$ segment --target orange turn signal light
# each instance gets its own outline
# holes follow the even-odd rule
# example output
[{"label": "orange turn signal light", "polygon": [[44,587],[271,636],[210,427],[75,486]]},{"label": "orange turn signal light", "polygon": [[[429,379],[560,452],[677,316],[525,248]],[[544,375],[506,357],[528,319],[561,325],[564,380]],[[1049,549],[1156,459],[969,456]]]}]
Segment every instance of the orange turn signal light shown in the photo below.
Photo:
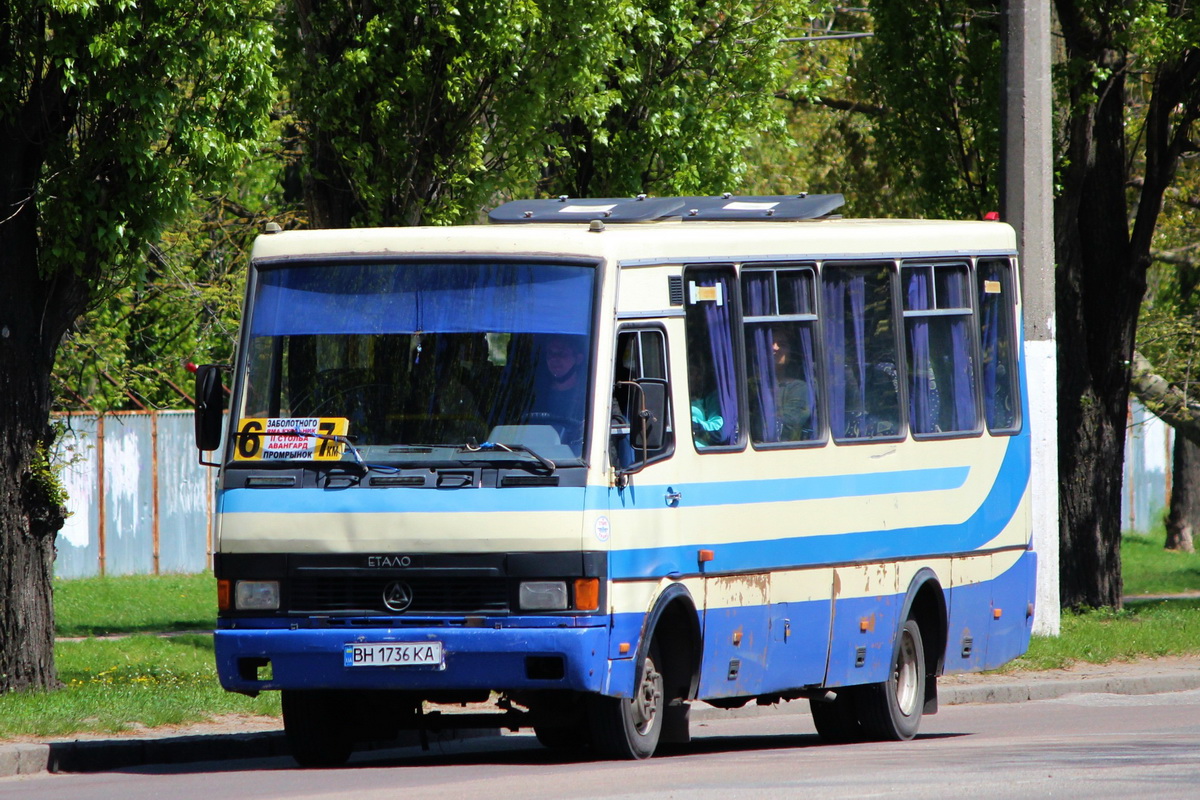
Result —
[{"label": "orange turn signal light", "polygon": [[576,610],[585,611],[594,611],[599,609],[599,578],[581,578],[575,580],[574,585]]},{"label": "orange turn signal light", "polygon": [[217,591],[218,609],[223,612],[231,609],[231,581],[222,579],[217,581]]}]

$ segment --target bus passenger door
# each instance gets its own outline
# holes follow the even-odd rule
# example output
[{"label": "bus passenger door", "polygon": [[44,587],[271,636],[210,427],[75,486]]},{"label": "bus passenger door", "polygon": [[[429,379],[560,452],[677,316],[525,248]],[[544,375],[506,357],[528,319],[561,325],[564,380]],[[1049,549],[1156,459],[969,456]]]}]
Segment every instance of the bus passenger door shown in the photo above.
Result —
[{"label": "bus passenger door", "polygon": [[[608,461],[615,474],[614,486],[609,489],[608,509],[611,523],[610,568],[613,595],[610,603],[613,613],[610,657],[616,661],[631,661],[647,615],[662,588],[664,577],[679,576],[695,570],[694,551],[683,548],[679,503],[673,499],[679,485],[673,458],[676,434],[671,411],[672,384],[668,361],[667,329],[664,325],[645,323],[619,329],[615,348]],[[697,607],[702,607],[703,598],[698,583],[688,585]],[[685,563],[685,553],[691,553],[691,563]]]}]

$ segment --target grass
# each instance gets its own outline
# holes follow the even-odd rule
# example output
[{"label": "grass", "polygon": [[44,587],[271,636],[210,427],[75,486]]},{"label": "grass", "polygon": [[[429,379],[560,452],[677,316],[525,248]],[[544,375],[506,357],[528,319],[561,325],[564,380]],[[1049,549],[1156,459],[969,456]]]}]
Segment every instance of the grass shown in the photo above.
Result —
[{"label": "grass", "polygon": [[1072,663],[1083,662],[1102,664],[1114,661],[1128,661],[1140,658],[1200,654],[1200,598],[1194,599],[1175,599],[1130,603],[1121,611],[1101,609],[1082,613],[1063,612],[1060,637],[1034,636],[1026,655],[1007,666],[1004,670],[1043,670],[1069,667]]},{"label": "grass", "polygon": [[217,683],[211,635],[191,634],[167,637],[139,634],[124,638],[58,642],[56,646],[56,663],[63,690],[52,692],[17,693],[0,696],[0,739],[24,737],[62,737],[83,732],[108,733],[203,721],[218,715],[279,715],[278,693],[265,693],[254,699],[225,692]]},{"label": "grass", "polygon": [[1060,637],[1035,636],[1026,655],[1007,666],[1004,671],[1065,668],[1076,662],[1105,663],[1151,657],[1200,653],[1200,553],[1186,553],[1164,550],[1165,530],[1161,524],[1148,534],[1126,534],[1122,540],[1122,575],[1125,596],[1151,596],[1175,595],[1182,597],[1127,601],[1122,611],[1104,609],[1078,613],[1062,612]]},{"label": "grass", "polygon": [[[279,715],[279,693],[266,693],[255,699],[225,692],[219,685],[215,668],[212,637],[206,632],[159,637],[151,632],[211,631],[215,618],[215,582],[211,574],[93,578],[55,581],[56,630],[60,637],[85,637],[78,640],[59,640],[55,647],[56,668],[63,687],[60,691],[0,694],[0,739],[27,737],[61,737],[85,732],[106,733],[203,721],[219,715]],[[114,634],[122,638],[96,638]]]},{"label": "grass", "polygon": [[215,626],[216,603],[216,584],[211,572],[197,575],[123,576],[54,581],[54,597],[57,636],[74,637],[153,632],[210,630]]},{"label": "grass", "polygon": [[1146,535],[1127,534],[1122,541],[1122,573],[1125,595],[1154,595],[1200,593],[1200,553],[1187,553],[1164,550],[1165,530],[1160,524],[1157,529]]},{"label": "grass", "polygon": [[[86,732],[104,733],[201,721],[220,715],[279,715],[279,694],[271,691],[253,699],[221,690],[215,671],[211,635],[190,633],[161,637],[152,633],[211,630],[214,621],[215,587],[212,574],[96,578],[54,582],[58,635],[81,638],[56,643],[56,660],[62,691],[0,694],[0,739],[27,737],[63,737]],[[1005,671],[1062,668],[1077,662],[1105,663],[1149,657],[1200,653],[1200,598],[1129,602],[1123,611],[1100,610],[1081,614],[1063,614],[1060,637],[1034,637],[1027,655],[1012,663]],[[1121,548],[1126,595],[1200,594],[1200,555],[1163,551],[1164,532],[1160,529],[1147,536],[1127,535]],[[125,638],[97,638],[116,633]]]}]

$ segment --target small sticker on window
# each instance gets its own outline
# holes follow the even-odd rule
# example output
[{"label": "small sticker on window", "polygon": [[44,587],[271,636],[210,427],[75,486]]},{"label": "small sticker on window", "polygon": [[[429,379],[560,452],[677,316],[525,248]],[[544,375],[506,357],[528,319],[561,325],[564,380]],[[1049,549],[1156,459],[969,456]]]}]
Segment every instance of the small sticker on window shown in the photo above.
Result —
[{"label": "small sticker on window", "polygon": [[984,280],[984,294],[1002,294],[1002,286],[1000,281],[994,280]]},{"label": "small sticker on window", "polygon": [[690,303],[693,304],[704,302],[713,302],[718,306],[723,306],[723,284],[718,284],[711,286],[699,286],[695,281],[689,282]]}]

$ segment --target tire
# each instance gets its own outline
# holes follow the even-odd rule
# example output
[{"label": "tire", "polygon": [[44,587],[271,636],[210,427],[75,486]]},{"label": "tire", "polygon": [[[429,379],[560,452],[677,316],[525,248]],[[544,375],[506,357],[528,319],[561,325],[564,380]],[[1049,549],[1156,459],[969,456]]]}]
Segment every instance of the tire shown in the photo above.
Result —
[{"label": "tire", "polygon": [[592,743],[597,753],[603,757],[627,760],[638,760],[650,757],[656,750],[662,731],[665,704],[663,675],[660,671],[661,660],[656,641],[651,647],[642,665],[641,674],[632,699],[594,695],[590,702],[589,715]]},{"label": "tire", "polygon": [[281,699],[286,739],[293,757],[302,768],[324,768],[341,766],[346,763],[353,750],[353,742],[345,722],[345,703],[339,703],[337,694],[332,692],[283,690]]},{"label": "tire", "polygon": [[576,727],[554,725],[554,726],[534,725],[534,732],[538,742],[548,749],[559,751],[568,751],[581,750],[587,747],[588,740],[586,731]]},{"label": "tire", "polygon": [[887,681],[863,687],[858,697],[859,718],[867,736],[875,740],[900,741],[912,739],[918,731],[923,710],[926,677],[924,651],[920,629],[915,619],[908,619],[901,629],[896,644],[892,670]]},{"label": "tire", "polygon": [[813,722],[821,739],[828,743],[839,744],[863,741],[864,733],[859,718],[856,694],[860,687],[844,687],[836,691],[836,697],[832,700],[811,698],[809,702]]}]

